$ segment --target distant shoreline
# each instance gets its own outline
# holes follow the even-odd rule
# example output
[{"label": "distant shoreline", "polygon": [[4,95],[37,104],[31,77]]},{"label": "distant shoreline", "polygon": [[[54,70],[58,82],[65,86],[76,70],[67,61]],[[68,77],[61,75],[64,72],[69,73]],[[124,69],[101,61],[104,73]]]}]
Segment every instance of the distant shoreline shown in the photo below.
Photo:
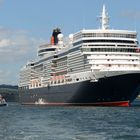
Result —
[{"label": "distant shoreline", "polygon": [[3,84],[5,85],[0,85],[0,94],[4,97],[7,102],[19,102],[19,95],[18,90],[18,86],[7,85]]}]

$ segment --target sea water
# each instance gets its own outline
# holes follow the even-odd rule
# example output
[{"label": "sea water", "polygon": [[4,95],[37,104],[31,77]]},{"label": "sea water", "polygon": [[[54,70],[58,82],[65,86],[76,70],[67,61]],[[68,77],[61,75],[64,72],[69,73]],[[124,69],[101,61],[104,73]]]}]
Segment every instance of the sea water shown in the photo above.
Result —
[{"label": "sea water", "polygon": [[0,140],[140,140],[140,107],[139,105],[131,107],[57,107],[35,106],[24,106],[19,104],[13,103],[9,104],[7,107],[0,107]]}]

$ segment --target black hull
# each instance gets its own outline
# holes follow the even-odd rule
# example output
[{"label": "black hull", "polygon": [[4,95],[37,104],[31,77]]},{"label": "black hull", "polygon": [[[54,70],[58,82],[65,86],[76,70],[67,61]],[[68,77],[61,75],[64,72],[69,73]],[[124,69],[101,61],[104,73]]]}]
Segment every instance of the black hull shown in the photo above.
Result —
[{"label": "black hull", "polygon": [[136,98],[139,93],[140,89],[140,73],[135,73],[133,74],[128,74],[110,77],[102,78],[97,82],[93,82],[87,81],[76,83],[63,85],[48,87],[32,89],[21,89],[19,90],[20,94],[20,102],[23,104],[34,104],[39,98],[43,98],[48,106],[49,104],[60,105],[104,105],[123,106],[127,106]]},{"label": "black hull", "polygon": [[6,103],[2,103],[1,105],[0,103],[0,107],[4,106],[8,106],[7,105]]}]

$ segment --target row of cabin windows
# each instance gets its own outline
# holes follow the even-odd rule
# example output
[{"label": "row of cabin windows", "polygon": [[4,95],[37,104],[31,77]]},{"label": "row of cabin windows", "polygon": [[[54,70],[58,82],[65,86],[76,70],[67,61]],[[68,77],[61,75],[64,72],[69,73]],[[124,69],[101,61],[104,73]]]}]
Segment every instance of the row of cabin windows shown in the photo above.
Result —
[{"label": "row of cabin windows", "polygon": [[21,87],[17,87],[22,90],[23,89],[29,89],[29,86],[25,86]]},{"label": "row of cabin windows", "polygon": [[38,52],[39,53],[51,51],[55,51],[55,48],[46,48],[48,49],[43,49]]},{"label": "row of cabin windows", "polygon": [[32,85],[31,83],[30,87],[40,87],[42,85],[40,84],[34,84]]},{"label": "row of cabin windows", "polygon": [[83,37],[109,37],[122,38],[135,38],[138,36],[135,34],[126,34],[112,33],[85,33],[83,34],[79,34],[74,36],[74,41],[82,38]]},{"label": "row of cabin windows", "polygon": [[57,84],[64,83],[65,82],[63,78],[62,80],[52,81],[51,80],[51,84]]},{"label": "row of cabin windows", "polygon": [[[106,65],[107,66],[113,66],[113,63],[112,65],[110,64]],[[120,67],[122,65],[119,64],[116,66]],[[101,65],[96,65],[96,67],[99,67]],[[136,64],[132,65],[135,67],[136,67]]]},{"label": "row of cabin windows", "polygon": [[55,64],[58,66],[62,66],[67,65],[67,62],[63,62]]},{"label": "row of cabin windows", "polygon": [[[55,84],[64,83],[65,81],[64,82],[64,78],[63,80],[51,81],[51,84]],[[89,79],[86,77],[82,77],[84,78],[76,78],[76,81],[83,80],[87,79],[85,80]],[[66,82],[71,82],[73,80],[70,78],[65,80],[67,81]],[[89,76],[89,78],[90,78],[90,77]]]},{"label": "row of cabin windows", "polygon": [[83,36],[81,37],[110,37],[123,38],[136,38],[136,34],[126,34],[112,33],[86,33],[81,35]]},{"label": "row of cabin windows", "polygon": [[130,48],[132,49],[128,48],[82,48],[80,49],[84,52],[140,52],[139,48]]},{"label": "row of cabin windows", "polygon": [[[133,44],[136,42],[129,40],[105,40],[101,39],[95,40],[96,39],[92,40],[83,40],[73,43],[73,46],[76,46],[83,43],[126,43]],[[138,45],[138,42],[137,43]]]},{"label": "row of cabin windows", "polygon": [[[83,47],[90,47],[88,46],[94,47],[98,46],[103,47],[101,46],[108,47],[115,47],[116,45],[115,44],[111,45],[113,44],[86,44],[88,45],[83,45]],[[136,47],[136,45],[117,45],[118,48],[119,47]]]}]

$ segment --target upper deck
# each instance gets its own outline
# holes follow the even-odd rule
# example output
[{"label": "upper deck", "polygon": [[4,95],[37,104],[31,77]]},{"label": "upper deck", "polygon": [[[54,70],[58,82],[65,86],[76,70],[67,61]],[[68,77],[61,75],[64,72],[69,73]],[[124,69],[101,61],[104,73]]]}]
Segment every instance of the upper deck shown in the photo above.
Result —
[{"label": "upper deck", "polygon": [[110,39],[115,38],[122,39],[120,38],[125,39],[137,39],[137,33],[136,31],[120,30],[109,29],[105,30],[99,29],[95,30],[91,29],[93,30],[84,30],[86,29],[82,30],[74,34],[73,40],[74,42],[80,39],[85,38],[94,38],[98,39],[98,38],[102,39],[100,38],[105,38]]},{"label": "upper deck", "polygon": [[137,40],[137,32],[135,31],[123,30],[119,30],[109,29],[109,17],[105,7],[105,5],[103,5],[102,15],[99,17],[101,22],[101,27],[102,28],[98,29],[93,30],[95,29],[85,30],[85,29],[78,32],[74,34],[73,38],[73,42],[77,42],[79,40],[84,39],[88,38],[86,39],[115,39],[122,40],[120,39],[127,40]]}]

